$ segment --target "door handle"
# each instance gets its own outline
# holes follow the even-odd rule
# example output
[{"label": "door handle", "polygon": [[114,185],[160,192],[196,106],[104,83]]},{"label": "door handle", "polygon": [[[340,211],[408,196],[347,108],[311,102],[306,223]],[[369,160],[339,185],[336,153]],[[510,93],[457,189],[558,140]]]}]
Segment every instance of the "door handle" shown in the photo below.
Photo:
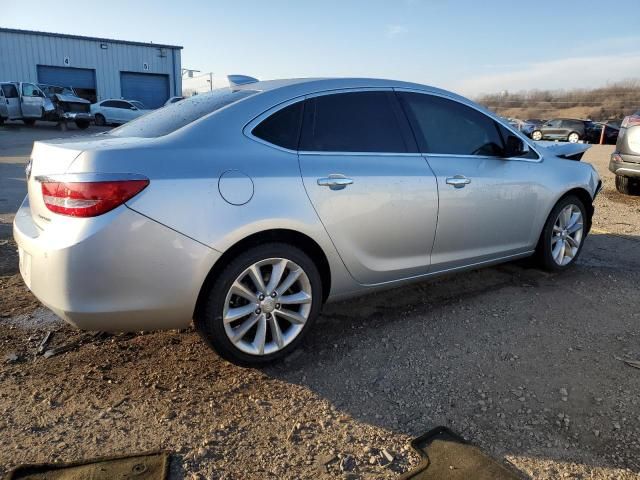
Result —
[{"label": "door handle", "polygon": [[471,179],[468,178],[462,175],[456,175],[453,177],[447,177],[446,179],[446,183],[455,187],[456,188],[464,188],[467,184],[471,183]]},{"label": "door handle", "polygon": [[332,190],[339,190],[343,189],[348,185],[353,184],[353,179],[348,178],[341,174],[331,174],[327,177],[317,179],[317,184],[320,186],[328,186]]}]

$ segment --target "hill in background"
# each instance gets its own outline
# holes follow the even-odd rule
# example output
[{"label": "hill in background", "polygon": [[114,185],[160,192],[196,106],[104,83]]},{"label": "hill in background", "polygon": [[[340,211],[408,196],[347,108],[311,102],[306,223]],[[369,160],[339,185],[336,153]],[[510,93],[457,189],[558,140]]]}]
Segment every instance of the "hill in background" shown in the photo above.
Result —
[{"label": "hill in background", "polygon": [[640,79],[633,79],[610,84],[604,87],[589,90],[585,89],[547,91],[541,90],[533,90],[515,93],[504,92],[499,94],[482,95],[474,100],[500,115],[504,117],[524,119],[532,118],[547,119],[560,117],[590,119],[595,121],[620,120],[625,116],[640,110]]}]

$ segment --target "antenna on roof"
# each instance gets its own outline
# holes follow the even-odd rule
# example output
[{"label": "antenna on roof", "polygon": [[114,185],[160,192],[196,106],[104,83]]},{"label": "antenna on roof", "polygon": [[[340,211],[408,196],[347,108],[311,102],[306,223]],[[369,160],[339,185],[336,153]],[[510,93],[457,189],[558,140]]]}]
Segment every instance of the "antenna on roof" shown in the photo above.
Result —
[{"label": "antenna on roof", "polygon": [[239,75],[228,75],[227,78],[231,87],[236,86],[248,84],[258,82],[259,80],[253,77],[248,76],[244,75]]}]

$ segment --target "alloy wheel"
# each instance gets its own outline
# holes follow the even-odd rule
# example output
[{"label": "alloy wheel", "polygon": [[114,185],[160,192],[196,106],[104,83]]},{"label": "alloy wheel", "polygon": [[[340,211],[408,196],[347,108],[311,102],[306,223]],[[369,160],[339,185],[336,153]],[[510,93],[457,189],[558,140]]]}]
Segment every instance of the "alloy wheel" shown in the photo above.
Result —
[{"label": "alloy wheel", "polygon": [[572,133],[568,136],[568,141],[571,143],[577,143],[579,140],[579,136],[576,132]]},{"label": "alloy wheel", "polygon": [[532,138],[534,141],[538,141],[542,139],[542,133],[539,131],[534,131],[532,134]]},{"label": "alloy wheel", "polygon": [[579,250],[583,237],[583,217],[580,208],[572,203],[564,207],[560,212],[554,224],[551,239],[551,251],[554,261],[561,266],[565,266],[572,262]]},{"label": "alloy wheel", "polygon": [[280,258],[270,258],[255,263],[243,271],[232,284],[226,296],[223,313],[223,322],[226,335],[234,346],[245,353],[253,355],[267,355],[280,351],[295,339],[303,329],[310,315],[312,303],[312,290],[310,280],[302,268],[291,260]]}]

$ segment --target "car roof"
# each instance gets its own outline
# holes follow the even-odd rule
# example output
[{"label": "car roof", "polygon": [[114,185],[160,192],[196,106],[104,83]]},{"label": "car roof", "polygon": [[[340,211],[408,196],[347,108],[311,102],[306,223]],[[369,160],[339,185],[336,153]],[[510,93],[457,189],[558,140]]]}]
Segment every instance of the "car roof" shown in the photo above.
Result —
[{"label": "car roof", "polygon": [[235,90],[254,90],[262,92],[266,92],[288,87],[299,86],[301,90],[305,90],[309,93],[315,91],[322,91],[336,89],[361,88],[402,88],[419,90],[451,96],[467,101],[467,99],[449,91],[426,85],[404,81],[372,78],[346,77],[337,77],[335,78],[302,78],[280,79],[261,81],[239,85],[231,87]]}]

